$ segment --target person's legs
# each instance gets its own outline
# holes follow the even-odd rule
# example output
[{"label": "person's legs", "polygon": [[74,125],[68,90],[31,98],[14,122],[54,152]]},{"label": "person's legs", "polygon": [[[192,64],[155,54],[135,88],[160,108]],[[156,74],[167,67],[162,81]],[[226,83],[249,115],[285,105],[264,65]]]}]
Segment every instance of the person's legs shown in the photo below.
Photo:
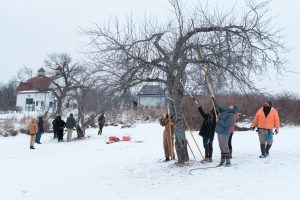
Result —
[{"label": "person's legs", "polygon": [[31,135],[30,142],[30,149],[35,149],[34,146],[36,135]]},{"label": "person's legs", "polygon": [[259,129],[258,135],[259,133],[259,138],[260,144],[261,154],[260,158],[262,158],[266,157],[266,146],[267,138],[268,130],[264,129]]},{"label": "person's legs", "polygon": [[229,149],[230,153],[230,159],[232,159],[232,141],[233,133],[231,133],[229,137],[228,144]]},{"label": "person's legs", "polygon": [[227,135],[223,134],[218,134],[219,148],[220,146],[221,156],[221,160],[219,166],[221,166],[225,164],[225,161],[229,163],[230,165],[230,159],[228,155],[229,155],[228,140],[229,137]]},{"label": "person's legs", "polygon": [[270,130],[269,129],[267,136],[267,140],[266,153],[267,157],[269,155],[269,151],[273,143],[273,132]]},{"label": "person's legs", "polygon": [[213,140],[209,140],[208,147],[208,152],[209,162],[212,162],[213,146]]},{"label": "person's legs", "polygon": [[70,129],[70,127],[67,131],[67,142],[70,142],[71,141],[73,129]]},{"label": "person's legs", "polygon": [[163,133],[163,142],[164,152],[166,160],[167,162],[169,159],[170,154],[169,149],[168,140],[167,136],[167,132],[166,129]]},{"label": "person's legs", "polygon": [[36,135],[35,141],[36,143],[40,143],[41,133],[42,132],[38,132]]}]

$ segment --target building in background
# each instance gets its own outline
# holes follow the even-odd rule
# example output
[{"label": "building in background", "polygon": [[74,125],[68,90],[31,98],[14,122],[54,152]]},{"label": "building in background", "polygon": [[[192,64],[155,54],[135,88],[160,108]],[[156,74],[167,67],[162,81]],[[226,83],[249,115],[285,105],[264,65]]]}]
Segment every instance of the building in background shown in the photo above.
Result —
[{"label": "building in background", "polygon": [[137,95],[138,99],[138,102],[137,102],[139,106],[150,107],[165,107],[167,104],[165,92],[163,88],[157,85],[144,85],[138,93]]},{"label": "building in background", "polygon": [[45,71],[42,67],[38,70],[38,74],[37,76],[30,79],[25,82],[21,82],[17,88],[17,99],[16,104],[19,109],[23,111],[27,111],[46,112],[46,111],[55,112],[56,108],[56,102],[55,98],[52,94],[51,89],[50,91],[51,80],[49,77],[45,76]]}]

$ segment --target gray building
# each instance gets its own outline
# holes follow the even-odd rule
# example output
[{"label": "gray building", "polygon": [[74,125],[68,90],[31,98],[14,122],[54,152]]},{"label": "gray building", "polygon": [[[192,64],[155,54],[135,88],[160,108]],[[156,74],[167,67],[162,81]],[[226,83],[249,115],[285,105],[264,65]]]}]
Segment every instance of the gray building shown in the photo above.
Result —
[{"label": "gray building", "polygon": [[166,103],[166,98],[164,89],[162,87],[155,85],[144,85],[138,93],[138,104],[139,106],[152,107],[158,106],[163,107],[165,107],[167,102]]}]

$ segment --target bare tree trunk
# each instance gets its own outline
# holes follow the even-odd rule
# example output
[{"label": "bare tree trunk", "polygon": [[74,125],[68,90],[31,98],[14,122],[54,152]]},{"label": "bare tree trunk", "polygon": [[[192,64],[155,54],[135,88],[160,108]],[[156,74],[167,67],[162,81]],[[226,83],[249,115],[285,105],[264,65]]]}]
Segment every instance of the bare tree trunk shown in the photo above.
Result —
[{"label": "bare tree trunk", "polygon": [[182,114],[181,108],[181,104],[183,97],[183,91],[180,87],[180,79],[172,76],[173,75],[168,76],[169,79],[168,84],[168,90],[169,90],[171,94],[170,93],[171,100],[170,98],[171,104],[171,112],[173,116],[175,116],[174,130],[175,138],[175,147],[179,163],[184,164],[184,163],[189,161],[189,159],[187,147],[187,142],[185,134],[184,120]]},{"label": "bare tree trunk", "polygon": [[57,101],[57,108],[56,112],[57,114],[61,114],[62,110],[62,105],[63,103],[62,98],[58,98]]}]

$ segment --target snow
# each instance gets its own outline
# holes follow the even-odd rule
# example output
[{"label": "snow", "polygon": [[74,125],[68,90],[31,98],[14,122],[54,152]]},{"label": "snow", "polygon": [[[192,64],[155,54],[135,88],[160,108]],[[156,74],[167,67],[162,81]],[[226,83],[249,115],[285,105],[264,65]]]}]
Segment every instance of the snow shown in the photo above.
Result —
[{"label": "snow", "polygon": [[[104,136],[97,136],[97,129],[89,129],[86,134],[92,137],[86,140],[67,143],[58,143],[52,139],[52,134],[43,134],[42,139],[42,145],[35,145],[36,150],[29,150],[29,135],[19,135],[15,137],[0,137],[0,191],[1,199],[14,200],[77,200],[87,199],[91,200],[120,199],[124,200],[145,199],[187,199],[191,200],[208,199],[273,199],[294,199],[298,193],[298,181],[300,177],[300,149],[298,145],[300,127],[290,127],[282,128],[280,133],[274,137],[274,144],[270,152],[270,157],[263,159],[258,158],[260,152],[259,147],[258,137],[254,131],[242,132],[236,132],[233,138],[233,146],[234,150],[232,163],[232,167],[228,168],[223,167],[204,170],[196,170],[190,173],[190,169],[217,165],[219,161],[219,152],[217,138],[214,142],[214,162],[206,165],[199,163],[200,155],[188,132],[187,137],[197,158],[196,162],[190,153],[191,162],[181,168],[172,161],[167,163],[159,161],[163,159],[162,136],[163,128],[155,123],[144,123],[128,129],[122,129],[118,127],[104,127]],[[105,144],[106,137],[113,135],[119,136],[130,135],[134,141],[142,140],[142,143],[128,142],[122,142],[111,144]],[[201,139],[195,131],[195,137],[203,151]]]}]

